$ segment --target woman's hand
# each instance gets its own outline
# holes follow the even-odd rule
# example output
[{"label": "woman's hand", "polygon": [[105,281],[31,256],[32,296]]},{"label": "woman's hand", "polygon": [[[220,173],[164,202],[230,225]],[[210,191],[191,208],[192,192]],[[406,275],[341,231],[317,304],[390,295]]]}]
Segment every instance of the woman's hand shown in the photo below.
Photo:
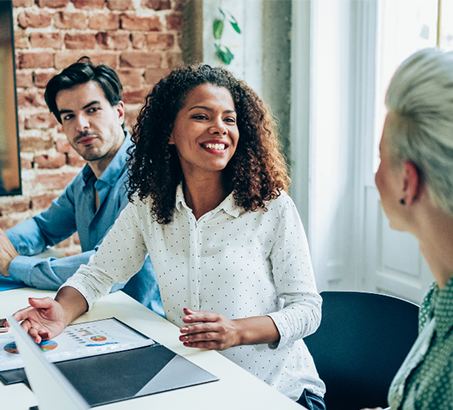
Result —
[{"label": "woman's hand", "polygon": [[280,335],[272,319],[268,315],[250,317],[231,320],[218,313],[203,311],[199,312],[184,308],[185,317],[182,319],[187,325],[180,328],[180,332],[184,334],[179,338],[185,346],[190,347],[202,348],[212,350],[224,350],[234,346],[256,344],[266,344],[278,342]]},{"label": "woman's hand", "polygon": [[49,339],[61,333],[66,326],[64,319],[64,312],[62,306],[56,301],[49,297],[44,298],[29,298],[30,306],[20,310],[13,315],[17,321],[22,321],[21,325],[28,334],[33,338],[36,343],[40,343],[43,340]]},{"label": "woman's hand", "polygon": [[184,308],[185,317],[182,319],[187,325],[180,328],[180,331],[183,335],[178,338],[188,347],[202,348],[212,350],[224,350],[240,344],[240,339],[235,321],[226,318],[222,315],[217,313],[202,311],[199,312]]}]

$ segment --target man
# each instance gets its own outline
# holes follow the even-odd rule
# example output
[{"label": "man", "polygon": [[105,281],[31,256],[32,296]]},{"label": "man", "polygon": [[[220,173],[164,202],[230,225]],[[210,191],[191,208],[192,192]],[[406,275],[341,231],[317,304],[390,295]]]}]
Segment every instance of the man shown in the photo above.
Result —
[{"label": "man", "polygon": [[[5,233],[0,228],[0,274],[35,288],[56,290],[83,264],[87,263],[122,210],[128,204],[126,187],[127,173],[126,160],[128,148],[131,144],[130,134],[124,131],[124,105],[121,100],[122,86],[116,73],[105,65],[94,66],[88,58],[84,57],[52,78],[46,87],[45,100],[50,110],[61,124],[69,143],[87,162],[83,169],[68,185],[60,196],[53,201],[51,207],[38,215],[19,224]],[[157,283],[151,262],[148,256],[141,271],[124,284],[114,285],[113,290],[120,289],[159,314],[164,315]],[[83,253],[59,259],[31,257],[71,236],[77,230]]]}]

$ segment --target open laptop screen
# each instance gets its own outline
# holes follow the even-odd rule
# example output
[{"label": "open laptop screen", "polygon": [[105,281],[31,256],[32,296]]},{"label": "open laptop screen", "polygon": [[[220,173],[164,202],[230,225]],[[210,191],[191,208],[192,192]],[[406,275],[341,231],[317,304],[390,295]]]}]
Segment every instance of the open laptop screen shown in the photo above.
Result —
[{"label": "open laptop screen", "polygon": [[41,350],[32,339],[11,315],[7,320],[15,334],[16,344],[23,361],[26,374],[31,387],[37,399],[40,410],[83,410],[91,408],[79,393],[54,364],[50,363],[45,359]]}]

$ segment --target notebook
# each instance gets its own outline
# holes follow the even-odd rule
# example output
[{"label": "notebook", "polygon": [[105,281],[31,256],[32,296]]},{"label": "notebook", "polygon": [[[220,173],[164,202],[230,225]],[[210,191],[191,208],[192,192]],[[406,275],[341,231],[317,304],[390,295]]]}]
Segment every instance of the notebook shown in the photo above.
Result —
[{"label": "notebook", "polygon": [[[210,382],[220,379],[162,345],[150,339],[154,343],[142,347],[51,363],[46,360],[42,351],[13,318],[9,316],[8,321],[14,330],[16,341],[29,383],[38,400],[39,410],[54,409],[86,409],[109,403]],[[72,407],[62,405],[64,399],[72,403]]]}]

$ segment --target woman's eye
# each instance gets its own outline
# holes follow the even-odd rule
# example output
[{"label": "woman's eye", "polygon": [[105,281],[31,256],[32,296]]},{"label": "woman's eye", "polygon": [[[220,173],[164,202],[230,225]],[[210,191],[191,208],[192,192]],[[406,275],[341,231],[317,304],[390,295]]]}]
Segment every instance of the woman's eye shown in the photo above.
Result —
[{"label": "woman's eye", "polygon": [[207,119],[207,116],[205,115],[194,115],[192,118],[199,120],[202,120]]},{"label": "woman's eye", "polygon": [[227,122],[232,123],[232,124],[236,123],[236,119],[231,117],[227,117],[229,118],[225,118],[224,121]]}]

